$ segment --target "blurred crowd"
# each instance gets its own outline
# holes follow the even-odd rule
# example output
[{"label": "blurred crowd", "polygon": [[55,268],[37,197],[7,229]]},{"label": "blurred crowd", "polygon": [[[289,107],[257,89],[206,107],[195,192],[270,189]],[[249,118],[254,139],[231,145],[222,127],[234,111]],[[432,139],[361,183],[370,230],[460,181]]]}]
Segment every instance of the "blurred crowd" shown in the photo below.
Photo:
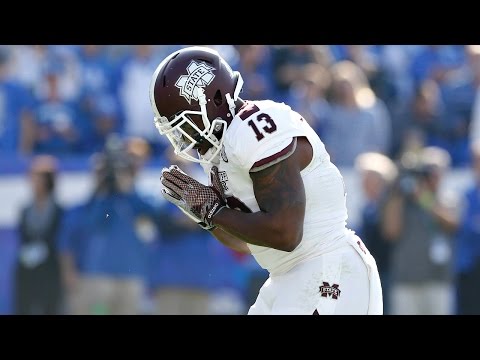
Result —
[{"label": "blurred crowd", "polygon": [[[468,165],[470,158],[468,143],[480,136],[480,105],[475,97],[480,78],[480,47],[473,45],[294,45],[286,46],[244,45],[213,45],[246,79],[242,98],[271,99],[284,101],[305,115],[323,138],[336,164],[340,166],[352,166],[356,154],[367,151],[379,151],[395,158],[406,148],[419,145],[438,146],[448,151],[454,167]],[[153,130],[148,94],[151,75],[161,59],[181,45],[17,45],[0,47],[0,88],[1,92],[0,151],[26,154],[48,153],[60,156],[89,153],[102,147],[107,135],[113,132],[145,138],[155,154],[160,155],[166,144]]]},{"label": "blurred crowd", "polygon": [[[32,201],[21,213],[15,300],[17,313],[197,313],[244,313],[266,274],[252,265],[252,259],[226,249],[153,194],[148,197],[136,189],[136,177],[152,158],[172,163],[169,145],[155,130],[148,94],[151,76],[162,58],[184,45],[0,45],[0,158],[19,156],[31,158]],[[480,45],[208,45],[216,49],[245,79],[242,99],[271,99],[285,102],[302,114],[319,134],[336,166],[358,170],[366,202],[356,228],[376,258],[383,282],[386,314],[480,314],[480,177]],[[88,200],[66,210],[54,199],[54,182],[58,162],[73,156],[94,156],[91,171],[97,185]],[[438,190],[443,177],[451,169],[470,169],[475,175],[468,190],[457,199]],[[184,163],[188,170],[202,178],[201,168]],[[147,292],[152,303],[143,304]]]}]

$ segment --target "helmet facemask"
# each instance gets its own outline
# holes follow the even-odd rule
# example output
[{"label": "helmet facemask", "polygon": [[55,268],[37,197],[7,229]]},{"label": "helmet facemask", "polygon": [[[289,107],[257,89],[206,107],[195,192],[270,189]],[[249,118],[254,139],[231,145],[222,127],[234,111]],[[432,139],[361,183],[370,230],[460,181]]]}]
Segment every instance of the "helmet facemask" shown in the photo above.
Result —
[{"label": "helmet facemask", "polygon": [[[198,115],[200,112],[189,111],[185,111],[180,114],[175,116],[173,120],[169,121],[166,117],[154,117],[155,125],[161,135],[165,135],[173,146],[175,154],[189,161],[201,163],[208,163],[218,154],[221,149],[223,141],[223,136],[226,130],[226,122],[221,119],[216,119],[212,122],[212,126],[202,131],[187,115]],[[209,142],[214,150],[210,159],[199,158],[196,149],[194,148],[197,144],[199,139]],[[221,129],[221,133],[218,137],[214,134],[216,128]]]}]

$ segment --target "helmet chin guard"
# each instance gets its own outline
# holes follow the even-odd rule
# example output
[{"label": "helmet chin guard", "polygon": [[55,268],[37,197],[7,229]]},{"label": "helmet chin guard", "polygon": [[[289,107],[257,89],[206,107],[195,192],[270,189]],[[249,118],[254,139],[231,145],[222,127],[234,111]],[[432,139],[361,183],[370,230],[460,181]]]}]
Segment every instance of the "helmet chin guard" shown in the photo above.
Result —
[{"label": "helmet chin guard", "polygon": [[[185,111],[170,121],[165,117],[154,117],[155,126],[161,135],[165,135],[173,146],[175,154],[186,160],[199,163],[209,164],[214,157],[220,152],[223,142],[223,138],[227,125],[225,120],[220,119],[216,119],[212,122],[212,126],[205,130],[200,130],[193,121],[188,118],[188,115],[199,115],[198,112]],[[181,127],[187,124],[192,128],[202,137],[212,145],[213,151],[212,155],[208,159],[200,156],[194,147],[197,143],[197,141]],[[214,129],[219,125],[222,126],[222,130],[220,139],[213,133]]]}]

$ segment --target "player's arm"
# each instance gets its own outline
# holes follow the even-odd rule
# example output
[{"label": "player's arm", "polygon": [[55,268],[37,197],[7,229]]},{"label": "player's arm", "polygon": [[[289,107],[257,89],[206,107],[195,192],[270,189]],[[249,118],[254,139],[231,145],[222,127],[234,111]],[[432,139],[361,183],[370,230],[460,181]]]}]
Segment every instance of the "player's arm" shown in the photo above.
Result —
[{"label": "player's arm", "polygon": [[306,199],[303,181],[300,174],[301,170],[307,166],[312,157],[312,149],[310,143],[304,138],[299,138],[294,152],[287,158],[260,171],[251,173],[254,191],[260,211],[255,213],[243,213],[225,207],[214,216],[213,223],[228,233],[250,244],[278,249],[284,251],[293,251],[301,241],[303,234],[303,225]]},{"label": "player's arm", "polygon": [[211,234],[224,245],[240,253],[247,254],[251,253],[245,241],[242,240],[224,231],[218,227],[217,227],[211,231]]}]

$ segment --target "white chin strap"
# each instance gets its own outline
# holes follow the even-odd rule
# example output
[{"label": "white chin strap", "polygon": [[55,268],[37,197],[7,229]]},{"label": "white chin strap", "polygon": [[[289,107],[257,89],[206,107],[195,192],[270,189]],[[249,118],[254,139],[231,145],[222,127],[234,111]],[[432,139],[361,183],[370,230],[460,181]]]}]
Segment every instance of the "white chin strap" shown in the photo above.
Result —
[{"label": "white chin strap", "polygon": [[229,110],[232,116],[232,120],[235,115],[235,111],[236,105],[235,107],[235,102],[231,97],[229,93],[228,92],[225,96],[227,101],[227,103],[229,106]]},{"label": "white chin strap", "polygon": [[202,119],[204,126],[205,129],[208,129],[211,125],[211,124],[207,116],[207,111],[206,109],[207,101],[206,97],[204,93],[204,89],[202,88],[198,88],[198,102],[200,106]]},{"label": "white chin strap", "polygon": [[235,110],[236,106],[235,105],[235,101],[237,100],[240,93],[243,87],[244,82],[242,77],[240,73],[238,72],[234,72],[237,76],[237,82],[233,95],[233,99],[228,92],[226,95],[225,95],[229,109],[233,119],[234,116],[235,118]]}]

